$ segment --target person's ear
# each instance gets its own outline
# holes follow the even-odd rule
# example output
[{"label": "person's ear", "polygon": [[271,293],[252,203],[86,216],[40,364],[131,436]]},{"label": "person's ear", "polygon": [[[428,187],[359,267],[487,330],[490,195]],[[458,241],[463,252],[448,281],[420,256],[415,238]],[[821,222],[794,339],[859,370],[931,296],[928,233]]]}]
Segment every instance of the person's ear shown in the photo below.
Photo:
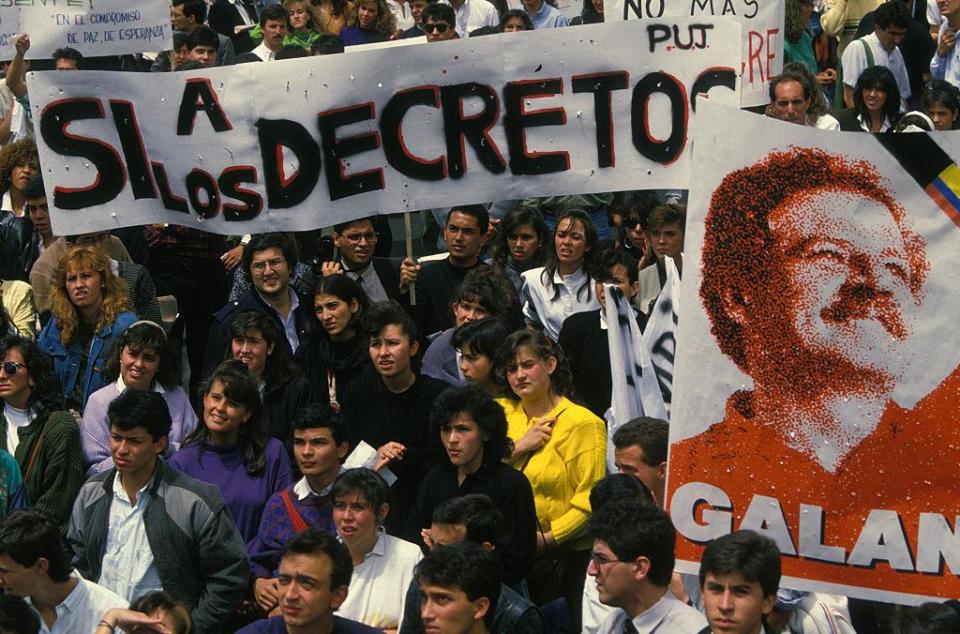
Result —
[{"label": "person's ear", "polygon": [[349,308],[352,315],[356,315],[360,308],[358,300],[355,297],[351,302]]},{"label": "person's ear", "polygon": [[629,287],[630,291],[629,296],[631,298],[635,296],[639,293],[640,289],[640,284],[639,280],[631,283]]},{"label": "person's ear", "polygon": [[657,475],[658,479],[665,482],[666,478],[667,468],[667,462],[663,460],[657,467]]},{"label": "person's ear", "polygon": [[771,614],[776,604],[777,594],[775,591],[774,593],[770,595],[763,598],[762,607],[762,614],[766,616]]},{"label": "person's ear", "polygon": [[338,444],[337,449],[337,454],[338,460],[342,462],[348,454],[350,449],[350,442],[347,440],[342,443]]},{"label": "person's ear", "polygon": [[556,356],[551,356],[547,359],[548,373],[552,375],[556,371],[558,364],[558,360]]},{"label": "person's ear", "polygon": [[32,567],[35,569],[39,576],[48,576],[50,567],[50,563],[48,559],[44,557],[39,557]]},{"label": "person's ear", "polygon": [[336,611],[345,601],[348,595],[348,585],[343,585],[334,589],[331,596],[330,605],[332,611]]},{"label": "person's ear", "polygon": [[639,582],[648,577],[652,566],[650,559],[644,556],[639,556],[634,561],[635,567],[634,576],[635,580]]},{"label": "person's ear", "polygon": [[166,435],[154,442],[155,449],[158,449],[157,454],[158,457],[164,455],[169,444],[169,436]]},{"label": "person's ear", "polygon": [[485,541],[480,544],[484,550],[490,552],[494,551],[496,547],[494,543],[487,541]]},{"label": "person's ear", "polygon": [[410,344],[410,357],[415,357],[419,349],[419,341],[413,339]]},{"label": "person's ear", "polygon": [[383,523],[388,516],[389,515],[390,507],[389,503],[382,504],[377,513],[377,516],[380,523]]},{"label": "person's ear", "polygon": [[267,356],[273,355],[271,354],[273,353],[275,346],[275,344],[270,344],[267,349]]},{"label": "person's ear", "polygon": [[472,602],[474,606],[474,621],[482,621],[486,616],[490,609],[490,599],[487,597],[480,597]]}]

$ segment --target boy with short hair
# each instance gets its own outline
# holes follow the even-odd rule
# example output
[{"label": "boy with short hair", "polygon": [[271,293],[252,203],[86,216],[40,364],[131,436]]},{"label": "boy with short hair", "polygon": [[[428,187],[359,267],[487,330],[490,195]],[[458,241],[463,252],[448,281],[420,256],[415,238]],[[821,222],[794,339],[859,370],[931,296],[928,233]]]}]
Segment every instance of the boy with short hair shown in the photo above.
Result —
[{"label": "boy with short hair", "polygon": [[417,565],[416,574],[420,587],[421,602],[420,613],[425,626],[438,634],[486,634],[493,623],[494,610],[497,605],[501,588],[498,563],[493,554],[478,544],[470,542],[463,542],[453,545],[436,547]]}]

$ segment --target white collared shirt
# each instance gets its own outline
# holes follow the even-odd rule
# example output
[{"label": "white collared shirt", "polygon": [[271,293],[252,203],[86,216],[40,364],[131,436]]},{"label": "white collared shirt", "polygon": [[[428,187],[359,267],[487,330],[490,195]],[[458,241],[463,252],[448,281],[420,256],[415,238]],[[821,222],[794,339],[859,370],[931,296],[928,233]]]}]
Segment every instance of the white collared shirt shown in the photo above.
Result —
[{"label": "white collared shirt", "polygon": [[341,265],[346,275],[352,279],[358,282],[366,293],[371,302],[377,302],[388,301],[389,297],[379,277],[374,268],[372,260],[360,272],[348,270],[345,262],[341,259]]},{"label": "white collared shirt", "polygon": [[[484,26],[491,26],[495,27],[499,25],[499,15],[495,7],[487,0],[465,0],[459,8],[454,8],[456,19],[456,25],[455,29],[460,38],[469,37],[470,32]],[[440,0],[440,2],[453,6],[448,0]]]},{"label": "white collared shirt", "polygon": [[152,479],[138,492],[136,503],[131,504],[122,486],[119,472],[116,472],[113,485],[113,498],[110,509],[107,541],[99,583],[129,601],[150,591],[163,589],[146,533],[143,516],[150,499],[146,492],[152,484]]},{"label": "white collared shirt", "polygon": [[402,621],[406,591],[413,578],[414,568],[422,557],[421,549],[412,543],[381,533],[373,549],[361,564],[354,567],[347,598],[336,613],[341,617],[361,622],[371,627],[383,629],[397,629]]},{"label": "white collared shirt", "polygon": [[[115,386],[118,392],[121,393],[125,391],[128,387],[123,381],[122,376],[118,376]],[[165,393],[165,390],[159,382],[154,382],[153,391],[162,395]]]},{"label": "white collared shirt", "polygon": [[[668,590],[659,601],[642,613],[633,618],[632,622],[638,634],[696,634],[708,625],[704,615],[686,604],[681,602]],[[616,609],[614,613],[610,615],[599,629],[600,634],[621,634],[624,630],[624,626],[629,616],[621,609]]]},{"label": "white collared shirt", "polygon": [[260,45],[254,48],[251,52],[259,57],[262,61],[267,62],[275,60],[275,53],[264,44],[266,43],[261,43]]},{"label": "white collared shirt", "polygon": [[[55,607],[56,621],[52,628],[48,627],[41,618],[40,634],[67,634],[90,633],[95,631],[104,613],[111,608],[128,608],[128,602],[109,590],[97,584],[79,577],[76,573],[72,573],[72,577],[78,580],[78,584],[63,601]],[[39,613],[33,606],[31,601],[29,597],[26,600],[39,618]]]},{"label": "white collared shirt", "polygon": [[[328,495],[332,489],[333,483],[332,482],[318,493],[314,491],[308,481],[306,475],[294,484],[292,488],[294,493],[299,501],[306,499],[309,495],[319,496]],[[339,472],[341,475],[345,470],[341,465]]]},{"label": "white collared shirt", "polygon": [[[554,283],[558,285],[560,291],[558,299],[553,300],[554,290],[551,285],[544,284],[543,277],[544,267],[537,267],[522,273],[523,285],[521,296],[524,302],[523,313],[526,322],[542,328],[545,335],[554,341],[558,340],[560,330],[565,319],[572,314],[599,309],[600,305],[595,295],[593,282],[582,268],[569,275],[563,276],[557,271],[554,275]],[[586,284],[586,286],[578,299],[578,290]]]},{"label": "white collared shirt", "polygon": [[[287,287],[290,295],[290,309],[286,317],[277,310],[265,299],[264,302],[274,313],[280,320],[283,325],[285,335],[290,345],[292,352],[296,353],[300,345],[296,325],[296,312],[300,305],[299,298],[292,288]],[[262,293],[261,298],[263,299]]]}]

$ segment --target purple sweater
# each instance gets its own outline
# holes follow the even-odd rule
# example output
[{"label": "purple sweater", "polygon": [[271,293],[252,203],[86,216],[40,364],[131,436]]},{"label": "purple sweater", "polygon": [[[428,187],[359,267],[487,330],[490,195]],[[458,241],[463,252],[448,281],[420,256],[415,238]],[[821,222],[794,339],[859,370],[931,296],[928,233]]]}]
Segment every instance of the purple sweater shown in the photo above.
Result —
[{"label": "purple sweater", "polygon": [[204,443],[202,454],[199,442],[183,447],[170,459],[171,466],[197,479],[217,486],[221,490],[228,508],[248,548],[257,535],[262,513],[267,502],[274,493],[292,485],[292,472],[286,449],[280,441],[270,437],[265,448],[266,463],[264,471],[257,476],[248,475],[244,466],[242,449],[239,445],[219,446]]}]

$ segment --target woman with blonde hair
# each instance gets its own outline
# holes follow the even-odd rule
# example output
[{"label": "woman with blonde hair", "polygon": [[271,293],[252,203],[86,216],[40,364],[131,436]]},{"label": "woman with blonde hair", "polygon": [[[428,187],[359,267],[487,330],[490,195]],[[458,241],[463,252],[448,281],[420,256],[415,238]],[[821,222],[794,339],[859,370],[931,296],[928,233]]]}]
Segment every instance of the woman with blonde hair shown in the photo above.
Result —
[{"label": "woman with blonde hair", "polygon": [[395,37],[397,29],[395,18],[384,0],[358,0],[349,18],[348,25],[341,32],[340,36],[345,46],[387,41]]},{"label": "woman with blonde hair", "polygon": [[39,348],[52,357],[55,373],[59,379],[66,406],[81,413],[90,394],[105,385],[104,370],[115,341],[126,329],[138,319],[135,314],[126,310],[126,292],[123,281],[111,270],[109,258],[104,252],[94,246],[73,246],[61,257],[51,290],[52,317],[39,335]]}]

